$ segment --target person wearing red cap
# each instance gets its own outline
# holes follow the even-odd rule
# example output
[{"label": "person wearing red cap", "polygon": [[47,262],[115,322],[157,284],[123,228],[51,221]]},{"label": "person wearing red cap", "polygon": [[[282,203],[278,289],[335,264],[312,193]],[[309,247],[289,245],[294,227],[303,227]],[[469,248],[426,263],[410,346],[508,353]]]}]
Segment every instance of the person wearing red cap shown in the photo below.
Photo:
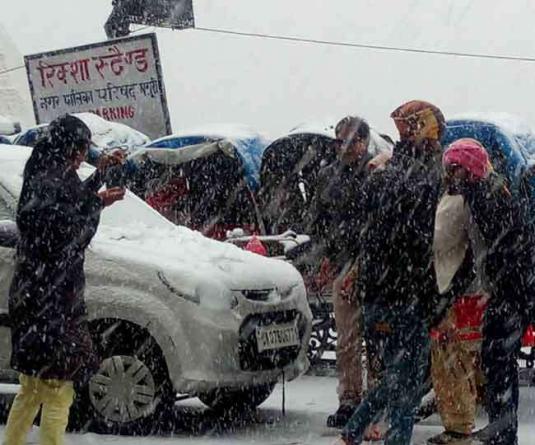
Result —
[{"label": "person wearing red cap", "polygon": [[492,171],[487,153],[482,145],[471,139],[462,139],[450,145],[443,157],[443,162],[448,193],[462,196],[468,204],[471,215],[471,224],[475,224],[481,235],[486,248],[482,259],[485,277],[490,296],[483,323],[482,363],[486,381],[486,406],[489,416],[489,425],[472,436],[486,445],[514,445],[518,443],[517,434],[518,425],[517,414],[519,393],[518,384],[518,365],[516,359],[521,346],[521,338],[530,321],[534,306],[535,284],[532,278],[532,272],[535,267],[535,243],[532,223],[529,218],[530,196],[527,181],[523,177],[514,196],[510,193],[501,177]]},{"label": "person wearing red cap", "polygon": [[411,101],[397,108],[391,115],[399,131],[400,141],[395,145],[391,159],[384,169],[370,176],[361,191],[362,196],[359,212],[361,234],[352,246],[359,268],[356,286],[363,309],[364,331],[367,345],[380,351],[384,369],[381,380],[367,395],[358,407],[342,432],[340,441],[348,445],[361,444],[368,426],[384,414],[388,415],[389,427],[384,439],[385,445],[410,445],[415,413],[421,400],[429,355],[429,320],[434,317],[430,309],[439,306],[433,297],[437,292],[432,267],[432,246],[435,214],[440,194],[441,178],[440,158],[441,152],[440,140],[445,127],[444,115],[436,106],[424,101]]},{"label": "person wearing red cap", "polygon": [[[473,260],[482,256],[483,248],[480,235],[475,225],[470,223],[471,218],[469,208],[462,195],[446,193],[440,199],[436,215],[433,247],[434,255],[434,266],[438,289],[441,294],[454,292],[457,297],[452,307],[448,310],[446,318],[435,328],[431,330],[431,377],[439,414],[445,427],[445,431],[428,439],[428,444],[469,444],[474,425],[478,398],[481,394],[483,381],[480,363],[480,356],[482,335],[481,330],[482,321],[487,299],[485,282],[480,262]],[[459,161],[465,157],[474,177],[486,177],[489,163],[485,152],[477,151],[473,154],[454,150],[449,152],[449,156]],[[475,268],[476,274],[472,273]]]}]

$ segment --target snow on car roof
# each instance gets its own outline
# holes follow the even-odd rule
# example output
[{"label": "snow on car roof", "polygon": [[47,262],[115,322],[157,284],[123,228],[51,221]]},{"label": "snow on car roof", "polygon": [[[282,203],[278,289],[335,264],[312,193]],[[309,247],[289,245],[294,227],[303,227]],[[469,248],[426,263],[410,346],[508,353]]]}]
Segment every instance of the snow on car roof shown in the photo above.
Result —
[{"label": "snow on car roof", "polygon": [[264,134],[243,124],[219,123],[221,124],[210,124],[184,129],[172,135],[161,137],[150,143],[151,144],[157,141],[162,141],[167,139],[171,139],[179,137],[194,136],[200,136],[229,139],[250,139],[259,138],[268,140],[269,138]]},{"label": "snow on car roof", "polygon": [[288,134],[281,136],[283,137],[294,134],[314,134],[326,136],[331,138],[335,138],[335,123],[338,121],[335,119],[329,119],[324,122],[312,122],[302,123],[294,127],[290,130]]},{"label": "snow on car roof", "polygon": [[507,138],[511,140],[514,147],[529,164],[535,163],[535,129],[524,120],[514,115],[506,113],[481,113],[473,112],[453,116],[447,123],[447,132],[454,133],[457,127],[465,126],[470,123],[479,124],[487,124],[495,127]]},{"label": "snow on car roof", "polygon": [[[151,140],[146,135],[122,123],[108,121],[92,113],[74,113],[72,114],[81,120],[88,126],[92,133],[92,139],[95,144],[97,149],[103,149],[119,147],[130,149],[143,146]],[[30,133],[35,132],[39,129],[47,128],[48,124],[41,124],[27,129],[18,135],[17,141],[21,141],[27,139]]]},{"label": "snow on car roof", "polygon": [[523,134],[534,133],[534,129],[530,126],[528,122],[517,116],[508,113],[496,112],[492,113],[486,112],[468,112],[466,113],[458,114],[451,117],[448,121],[466,120],[470,120],[490,123],[511,133],[514,135],[519,135]]},{"label": "snow on car roof", "polygon": [[[289,133],[280,137],[277,140],[294,135],[307,134],[324,136],[333,139],[336,137],[335,132],[336,122],[340,119],[330,119],[323,122],[317,122],[303,123],[291,129]],[[384,151],[392,151],[392,144],[385,139],[372,127],[370,130],[370,143],[369,150],[372,156]]]},{"label": "snow on car roof", "polygon": [[83,121],[90,129],[92,133],[92,140],[99,146],[105,148],[111,148],[119,146],[124,146],[128,148],[133,148],[142,146],[149,142],[150,138],[143,133],[122,123],[108,121],[92,113],[75,113],[74,115]]}]

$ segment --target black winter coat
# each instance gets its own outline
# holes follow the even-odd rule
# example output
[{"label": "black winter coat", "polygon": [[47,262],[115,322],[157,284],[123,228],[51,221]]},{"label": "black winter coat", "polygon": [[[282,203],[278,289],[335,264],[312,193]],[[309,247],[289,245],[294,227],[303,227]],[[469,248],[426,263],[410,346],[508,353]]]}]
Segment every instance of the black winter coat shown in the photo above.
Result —
[{"label": "black winter coat", "polygon": [[360,213],[360,221],[361,232],[354,254],[359,263],[358,283],[357,287],[364,304],[377,305],[387,310],[397,310],[408,311],[426,319],[432,318],[438,294],[432,263],[432,251],[435,215],[440,195],[441,181],[440,161],[429,152],[419,153],[409,143],[399,143],[394,147],[393,156],[385,169],[370,175],[362,191],[364,196]]},{"label": "black winter coat", "polygon": [[485,268],[486,280],[489,284],[492,297],[512,300],[525,309],[532,307],[535,300],[535,237],[534,226],[530,218],[530,197],[529,185],[523,180],[520,186],[518,192],[513,195],[506,190],[498,176],[493,174],[488,180],[473,184],[464,191],[465,196],[470,207],[473,220],[477,225],[487,248],[487,253],[485,259]]},{"label": "black winter coat", "polygon": [[32,165],[32,157],[25,167],[25,176],[17,212],[17,224],[19,232],[16,259],[16,268],[9,295],[9,308],[12,330],[12,351],[11,364],[13,368],[27,375],[73,381],[83,383],[95,371],[96,363],[88,328],[86,307],[83,294],[85,285],[84,264],[84,252],[97,229],[102,203],[96,192],[101,184],[98,172],[82,183],[75,171],[53,163],[48,167]]},{"label": "black winter coat", "polygon": [[361,190],[370,171],[367,165],[372,156],[368,155],[354,165],[348,165],[338,160],[323,168],[318,175],[316,191],[310,206],[307,219],[307,231],[312,237],[316,248],[317,256],[328,257],[337,268],[341,268],[352,260],[353,251],[352,247],[359,232],[358,226],[362,195]]}]

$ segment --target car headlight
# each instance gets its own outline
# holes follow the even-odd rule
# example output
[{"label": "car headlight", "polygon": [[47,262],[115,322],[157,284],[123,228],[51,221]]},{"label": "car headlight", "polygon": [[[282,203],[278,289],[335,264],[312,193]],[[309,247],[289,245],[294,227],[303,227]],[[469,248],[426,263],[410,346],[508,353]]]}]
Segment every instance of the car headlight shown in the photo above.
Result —
[{"label": "car headlight", "polygon": [[188,295],[181,292],[174,287],[169,281],[163,272],[159,271],[157,275],[161,283],[172,293],[180,298],[196,304],[200,304],[200,299],[197,295],[193,296]]}]

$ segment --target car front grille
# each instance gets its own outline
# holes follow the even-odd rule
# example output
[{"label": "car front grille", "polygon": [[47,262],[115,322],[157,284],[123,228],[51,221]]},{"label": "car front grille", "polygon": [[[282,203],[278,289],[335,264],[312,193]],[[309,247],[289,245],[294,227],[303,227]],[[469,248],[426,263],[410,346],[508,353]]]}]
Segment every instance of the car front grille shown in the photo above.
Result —
[{"label": "car front grille", "polygon": [[256,335],[256,328],[260,326],[268,326],[274,324],[281,324],[290,323],[297,319],[297,323],[300,341],[302,342],[306,329],[306,322],[302,314],[295,310],[287,310],[289,311],[270,312],[250,315],[245,319],[240,328],[239,354],[240,366],[243,371],[255,371],[281,369],[297,359],[301,346],[282,347],[282,348],[258,352],[258,347]]},{"label": "car front grille", "polygon": [[242,295],[248,300],[253,301],[262,301],[264,302],[269,300],[270,295],[273,291],[273,289],[262,289],[260,290],[241,290]]}]

